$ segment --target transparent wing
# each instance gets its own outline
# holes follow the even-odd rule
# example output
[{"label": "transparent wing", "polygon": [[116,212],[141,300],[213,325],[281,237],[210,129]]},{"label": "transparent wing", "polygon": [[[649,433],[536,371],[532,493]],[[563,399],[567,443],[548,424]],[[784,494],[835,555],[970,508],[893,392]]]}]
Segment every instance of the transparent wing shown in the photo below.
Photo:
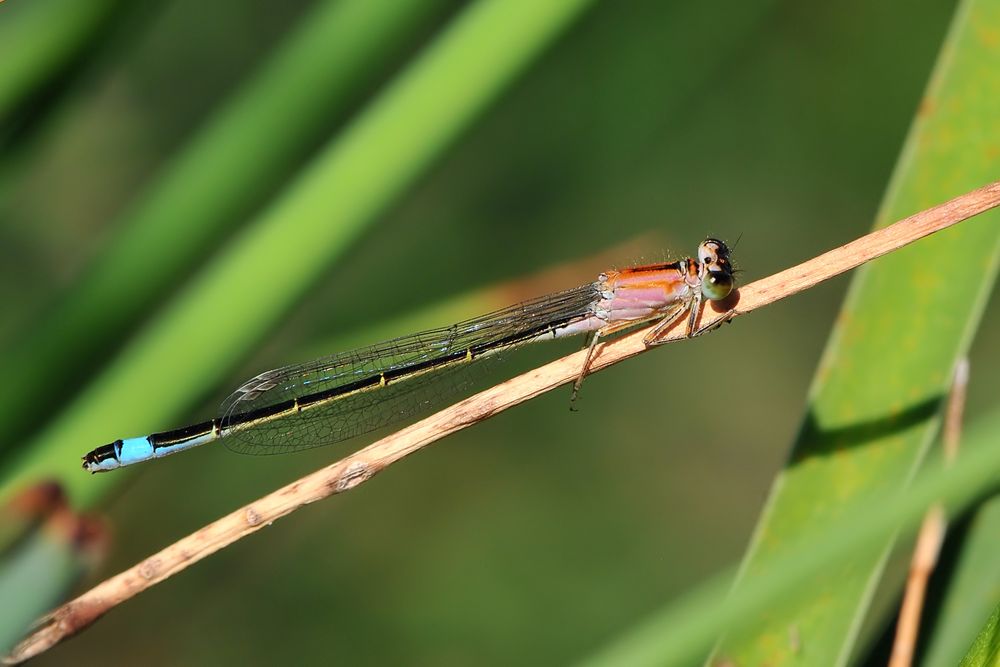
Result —
[{"label": "transparent wing", "polygon": [[[587,318],[599,296],[598,284],[594,283],[535,299],[444,328],[433,329],[304,363],[267,371],[246,382],[224,401],[219,412],[224,444],[231,450],[245,454],[266,455],[296,451],[339,442],[384,427],[443,404],[469,386],[475,374],[467,371],[502,352],[544,334],[548,327]],[[307,404],[309,409],[296,409]]]}]

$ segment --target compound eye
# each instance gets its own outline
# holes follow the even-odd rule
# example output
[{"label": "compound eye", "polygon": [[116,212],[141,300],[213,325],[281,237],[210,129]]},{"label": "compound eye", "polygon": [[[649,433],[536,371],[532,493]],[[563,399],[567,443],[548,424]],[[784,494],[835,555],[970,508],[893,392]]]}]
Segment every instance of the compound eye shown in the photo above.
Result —
[{"label": "compound eye", "polygon": [[734,286],[734,280],[732,275],[726,272],[714,271],[709,270],[706,274],[701,286],[703,295],[708,299],[714,301],[725,299],[731,292]]}]

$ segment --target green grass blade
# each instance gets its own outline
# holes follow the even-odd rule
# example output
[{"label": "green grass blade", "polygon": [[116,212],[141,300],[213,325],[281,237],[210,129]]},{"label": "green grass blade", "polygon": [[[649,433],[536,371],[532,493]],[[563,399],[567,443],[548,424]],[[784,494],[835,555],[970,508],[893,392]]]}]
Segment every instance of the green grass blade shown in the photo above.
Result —
[{"label": "green grass blade", "polygon": [[23,635],[26,629],[46,611],[63,599],[80,577],[82,569],[70,541],[54,534],[50,535],[44,529],[39,529],[16,549],[0,561],[0,598],[18,603],[0,605],[0,651],[6,654]]},{"label": "green grass blade", "polygon": [[[102,525],[87,517],[77,516],[70,511],[57,487],[47,482],[28,490],[12,504],[0,510],[0,543],[12,545],[0,550],[0,600],[5,601],[0,607],[0,650],[5,654],[24,634],[26,629],[53,605],[65,598],[82,577],[92,571],[106,551],[107,534]],[[7,529],[16,532],[16,536],[9,534]]]},{"label": "green grass blade", "polygon": [[277,322],[376,215],[392,202],[556,35],[588,4],[585,0],[563,0],[548,2],[489,0],[476,3],[456,19],[417,62],[321,153],[283,197],[248,228],[156,321],[122,352],[109,369],[32,443],[23,459],[5,469],[0,497],[42,474],[61,480],[73,501],[90,503],[122,476],[87,476],[79,468],[79,455],[115,434],[147,431],[150,424],[165,423],[221,379]]},{"label": "green grass blade", "polygon": [[[920,662],[923,667],[949,667],[958,663],[974,638],[977,626],[1000,599],[1000,569],[997,565],[1000,552],[1000,497],[994,497],[977,509],[966,532],[954,567],[947,577],[947,588],[934,614],[935,622],[926,628],[927,643]],[[940,575],[936,572],[932,584],[932,592]]]},{"label": "green grass blade", "polygon": [[398,3],[373,3],[363,0],[325,1],[310,11],[254,78],[219,111],[162,172],[153,185],[115,225],[121,230],[81,283],[62,299],[62,306],[30,332],[6,368],[7,382],[0,386],[0,443],[13,443],[43,417],[45,407],[71,393],[99,359],[115,348],[126,332],[206,255],[210,255],[224,236],[260,201],[261,194],[273,189],[344,109],[354,88],[367,81],[427,18],[441,11],[444,0],[410,0]]},{"label": "green grass blade", "polygon": [[119,0],[89,0],[85,2],[70,0],[43,0],[36,2],[13,2],[0,4],[0,42],[3,53],[3,66],[0,70],[0,122],[8,119],[12,111],[29,95],[43,87],[57,71],[67,63],[87,42],[117,7]]},{"label": "green grass blade", "polygon": [[[737,590],[729,591],[732,573],[719,575],[634,629],[631,633],[586,661],[589,667],[620,665],[689,665],[705,655],[718,633],[725,629],[746,625],[748,621],[768,616],[810,591],[816,577],[843,570],[857,555],[875,550],[899,530],[916,530],[927,507],[938,499],[944,499],[953,511],[971,502],[994,486],[1000,466],[1000,449],[994,446],[1000,427],[1000,411],[988,415],[969,428],[966,437],[967,449],[954,468],[929,471],[903,492],[888,488],[881,490],[868,499],[856,499],[845,504],[841,515],[830,523],[813,525],[789,542],[784,553],[776,556],[772,567],[758,577],[746,578]],[[796,659],[799,664],[830,665],[828,659],[799,635],[794,639],[790,629],[772,639],[776,645],[797,645]]]},{"label": "green grass blade", "polygon": [[1000,664],[1000,604],[998,604],[974,642],[969,651],[960,664],[960,667],[995,667]]},{"label": "green grass blade", "polygon": [[[881,497],[906,486],[938,429],[938,399],[946,392],[956,359],[967,351],[995,276],[1000,255],[1000,216],[995,211],[875,262],[857,274],[814,381],[807,415],[788,466],[776,482],[742,572],[740,586],[747,586],[767,573],[798,535],[839,520],[847,506],[859,499]],[[996,159],[985,147],[1000,144],[1000,80],[987,74],[1000,70],[1000,42],[985,38],[986,32],[1000,30],[1000,4],[971,0],[959,7],[928,92],[907,141],[877,221],[877,227],[996,178]],[[843,664],[848,658],[892,539],[888,539],[809,581],[800,600],[771,609],[761,624],[734,627],[718,652],[718,658],[741,664],[802,664],[803,657],[788,636],[794,632],[812,664]]]}]

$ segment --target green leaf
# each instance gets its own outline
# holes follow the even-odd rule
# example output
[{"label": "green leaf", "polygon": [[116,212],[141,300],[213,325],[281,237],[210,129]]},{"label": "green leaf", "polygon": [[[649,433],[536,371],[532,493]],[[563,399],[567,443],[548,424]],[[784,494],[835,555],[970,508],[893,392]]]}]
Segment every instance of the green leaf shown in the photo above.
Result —
[{"label": "green leaf", "polygon": [[[993,446],[1000,426],[1000,412],[993,412],[969,428],[966,437],[967,451],[952,468],[929,471],[903,492],[886,487],[871,497],[846,503],[840,516],[829,523],[812,525],[790,541],[784,552],[775,556],[769,569],[754,578],[744,578],[739,588],[729,591],[733,573],[718,575],[660,612],[586,662],[590,665],[687,665],[704,656],[720,630],[750,628],[787,607],[790,602],[809,597],[814,580],[843,572],[859,555],[871,552],[899,531],[915,531],[929,505],[943,499],[954,512],[993,487],[1000,467],[1000,448]],[[784,633],[771,637],[774,647],[794,656],[802,664],[831,665],[830,657],[808,642],[800,629],[790,626]]]},{"label": "green leaf", "polygon": [[[938,430],[940,398],[947,392],[955,361],[966,353],[994,279],[1000,257],[1000,214],[994,211],[875,262],[858,272],[813,383],[807,414],[787,468],[776,481],[740,576],[739,589],[768,574],[798,536],[838,521],[851,504],[867,498],[880,498],[906,487]],[[928,90],[903,151],[875,226],[883,225],[997,178],[996,159],[986,147],[1000,145],[1000,79],[991,75],[1000,69],[1000,41],[988,37],[1000,29],[1000,4],[973,0],[960,4]],[[798,600],[775,607],[752,626],[733,627],[717,652],[718,659],[741,664],[845,664],[853,649],[854,640],[892,540],[888,535],[882,542],[807,581]],[[786,639],[791,632],[798,636],[802,653]]]},{"label": "green leaf", "polygon": [[316,158],[281,198],[245,230],[115,361],[71,406],[30,444],[26,456],[4,469],[0,499],[41,474],[60,480],[74,502],[91,503],[121,476],[86,476],[79,470],[79,456],[116,433],[139,433],[176,416],[223,377],[272,327],[381,211],[400,195],[504,88],[588,4],[587,0],[555,0],[541,4],[528,0],[484,0],[464,11],[411,67],[407,70]]},{"label": "green leaf", "polygon": [[82,574],[81,562],[77,560],[71,543],[42,529],[38,530],[14,551],[0,561],[0,598],[18,603],[0,605],[0,650],[5,654],[23,635],[26,629],[44,612],[63,599]]},{"label": "green leaf", "polygon": [[961,663],[961,667],[995,667],[1000,664],[1000,604],[998,604],[984,626]]},{"label": "green leaf", "polygon": [[102,525],[90,518],[74,515],[57,487],[47,482],[28,489],[13,503],[0,509],[0,540],[13,546],[0,551],[0,600],[5,601],[0,607],[0,653],[5,654],[42,613],[67,596],[82,576],[92,570],[106,550],[107,535]]},{"label": "green leaf", "polygon": [[78,53],[119,6],[118,0],[89,0],[85,2],[70,0],[40,0],[29,2],[11,2],[0,5],[0,42],[3,46],[3,66],[0,70],[0,121],[7,120],[13,109],[29,95],[48,83],[52,76]]},{"label": "green leaf", "polygon": [[[972,640],[980,619],[987,615],[1000,598],[1000,569],[997,565],[1000,552],[1000,495],[987,501],[976,510],[965,533],[955,565],[947,575],[947,587],[942,600],[933,614],[935,621],[926,628],[927,645],[920,663],[923,667],[949,667],[958,663]],[[932,588],[939,579],[942,572],[935,572]]]},{"label": "green leaf", "polygon": [[254,76],[204,126],[162,171],[147,192],[143,193],[116,224],[120,231],[71,293],[64,295],[60,308],[30,331],[5,368],[7,382],[0,386],[0,443],[16,443],[53,403],[69,395],[104,356],[206,256],[211,256],[224,238],[285,175],[343,111],[351,99],[351,91],[366,82],[427,17],[440,9],[445,0],[411,0],[395,3],[326,0],[311,10]]}]

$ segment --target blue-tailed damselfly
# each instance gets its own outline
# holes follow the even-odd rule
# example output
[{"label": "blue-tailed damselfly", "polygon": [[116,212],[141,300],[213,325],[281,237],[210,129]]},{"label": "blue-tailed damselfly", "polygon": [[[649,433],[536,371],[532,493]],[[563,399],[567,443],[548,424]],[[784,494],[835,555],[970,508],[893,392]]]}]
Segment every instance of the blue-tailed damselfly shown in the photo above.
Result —
[{"label": "blue-tailed damselfly", "polygon": [[704,300],[725,300],[735,285],[728,247],[717,239],[707,239],[699,245],[697,258],[603,272],[594,283],[530,300],[447,327],[433,329],[308,362],[267,371],[244,383],[224,401],[217,419],[170,431],[115,441],[85,454],[82,467],[92,472],[101,472],[164,456],[220,439],[230,450],[251,454],[276,454],[331,444],[395,423],[452,397],[463,385],[452,381],[452,372],[521,344],[587,333],[591,335],[587,359],[573,388],[574,398],[588,369],[598,339],[646,322],[659,321],[644,338],[647,345],[657,345],[672,325],[688,312],[687,333],[690,337],[703,332],[695,328]]}]

